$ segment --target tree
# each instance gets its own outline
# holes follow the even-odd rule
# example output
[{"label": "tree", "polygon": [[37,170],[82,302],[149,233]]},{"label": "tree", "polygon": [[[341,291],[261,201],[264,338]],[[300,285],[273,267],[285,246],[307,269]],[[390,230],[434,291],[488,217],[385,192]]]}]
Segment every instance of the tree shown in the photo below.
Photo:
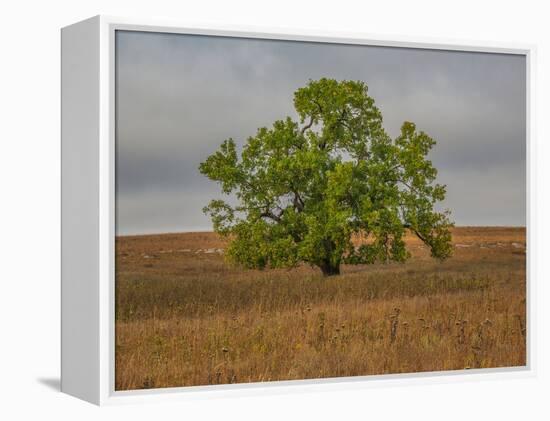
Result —
[{"label": "tree", "polygon": [[[217,151],[200,164],[200,173],[221,184],[222,193],[234,195],[238,203],[235,207],[222,200],[212,200],[203,211],[211,217],[215,231],[231,240],[226,254],[234,261],[248,268],[291,267],[303,262],[319,267],[325,276],[340,274],[340,264],[365,264],[380,261],[404,261],[410,256],[403,238],[408,229],[430,248],[432,257],[443,260],[452,253],[449,212],[436,212],[433,205],[445,198],[445,186],[435,183],[437,171],[426,156],[436,142],[410,122],[405,122],[398,137],[392,140],[382,127],[382,115],[367,92],[368,86],[360,81],[339,81],[323,78],[297,90],[294,95],[294,106],[299,118],[299,123],[289,117],[275,122],[272,128],[259,128],[255,136],[248,138],[240,156],[233,138],[225,140]],[[353,241],[359,234],[367,240],[357,246]]]}]

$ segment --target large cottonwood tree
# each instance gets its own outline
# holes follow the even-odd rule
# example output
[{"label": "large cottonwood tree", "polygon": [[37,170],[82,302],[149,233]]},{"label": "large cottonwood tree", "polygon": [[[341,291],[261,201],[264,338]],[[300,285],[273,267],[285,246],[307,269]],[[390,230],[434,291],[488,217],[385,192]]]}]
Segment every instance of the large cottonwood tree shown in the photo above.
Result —
[{"label": "large cottonwood tree", "polygon": [[[433,206],[445,198],[445,186],[435,183],[437,171],[426,157],[436,142],[410,122],[403,123],[399,137],[391,139],[382,127],[382,115],[369,95],[367,85],[360,81],[338,81],[324,78],[310,83],[294,93],[294,106],[299,117],[299,123],[289,117],[275,122],[271,128],[260,128],[254,136],[248,138],[240,154],[233,139],[225,140],[218,150],[200,164],[200,172],[220,184],[223,192],[234,195],[238,204],[234,207],[221,200],[213,200],[203,210],[212,217],[214,230],[230,239],[227,256],[248,268],[291,267],[303,262],[319,267],[324,275],[339,275],[341,263],[362,264],[383,261],[405,261],[409,256],[403,237],[408,229],[429,247],[434,258],[446,259],[452,252],[449,212],[438,212]],[[359,234],[367,240],[359,244],[353,240]]]}]

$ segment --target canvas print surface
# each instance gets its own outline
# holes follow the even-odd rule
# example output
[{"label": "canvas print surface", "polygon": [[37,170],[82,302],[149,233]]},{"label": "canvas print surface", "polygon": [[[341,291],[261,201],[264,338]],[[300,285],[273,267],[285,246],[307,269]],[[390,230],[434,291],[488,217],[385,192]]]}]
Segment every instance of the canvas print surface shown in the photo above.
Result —
[{"label": "canvas print surface", "polygon": [[116,172],[115,389],[122,390],[277,381],[525,366],[526,357],[526,59],[519,55],[127,31],[116,31]]}]

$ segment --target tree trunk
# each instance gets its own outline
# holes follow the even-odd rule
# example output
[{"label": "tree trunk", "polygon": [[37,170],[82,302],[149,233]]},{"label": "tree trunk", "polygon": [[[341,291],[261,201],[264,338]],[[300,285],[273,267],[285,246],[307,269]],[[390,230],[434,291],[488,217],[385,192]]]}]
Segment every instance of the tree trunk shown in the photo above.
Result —
[{"label": "tree trunk", "polygon": [[322,272],[324,277],[339,275],[340,273],[340,264],[333,264],[329,261],[323,261],[318,265]]}]

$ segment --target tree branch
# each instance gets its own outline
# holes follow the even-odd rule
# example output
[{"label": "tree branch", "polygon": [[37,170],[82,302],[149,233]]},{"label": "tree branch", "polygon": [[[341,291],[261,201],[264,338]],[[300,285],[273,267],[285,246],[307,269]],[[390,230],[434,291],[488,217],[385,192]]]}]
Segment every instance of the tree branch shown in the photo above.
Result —
[{"label": "tree branch", "polygon": [[417,230],[410,224],[409,223],[405,223],[404,225],[403,223],[403,227],[409,229],[422,241],[426,244],[429,245],[429,242],[427,238],[426,238]]},{"label": "tree branch", "polygon": [[319,109],[319,113],[321,114],[323,113],[323,109],[319,102],[315,99],[313,99],[312,102],[317,105],[318,109]]},{"label": "tree branch", "polygon": [[301,135],[304,135],[305,131],[311,128],[313,124],[313,116],[311,116],[310,119],[309,123],[304,126],[301,130]]},{"label": "tree branch", "polygon": [[304,203],[302,199],[297,191],[293,189],[291,189],[291,190],[294,195],[293,203],[294,209],[298,211],[298,212],[302,212],[304,208]]},{"label": "tree branch", "polygon": [[261,216],[259,217],[264,217],[272,220],[278,223],[282,222],[281,215],[275,215],[271,210],[267,209],[259,215]]},{"label": "tree branch", "polygon": [[419,191],[419,190],[403,180],[403,179],[400,178],[395,181],[402,183],[405,186],[412,192],[418,195],[422,195],[423,193]]}]

